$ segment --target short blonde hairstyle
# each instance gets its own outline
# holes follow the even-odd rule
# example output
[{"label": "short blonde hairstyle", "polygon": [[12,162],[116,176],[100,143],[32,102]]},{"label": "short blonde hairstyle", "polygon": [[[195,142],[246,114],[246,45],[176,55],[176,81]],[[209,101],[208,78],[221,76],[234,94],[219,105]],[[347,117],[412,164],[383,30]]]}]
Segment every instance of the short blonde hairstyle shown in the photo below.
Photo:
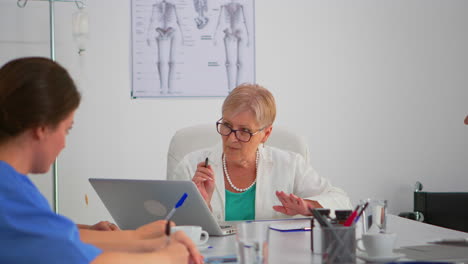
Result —
[{"label": "short blonde hairstyle", "polygon": [[246,83],[238,86],[226,97],[222,107],[222,114],[228,113],[234,115],[244,111],[252,111],[256,118],[257,123],[263,128],[273,124],[276,116],[276,106],[274,97],[267,89],[257,84],[250,84]]}]

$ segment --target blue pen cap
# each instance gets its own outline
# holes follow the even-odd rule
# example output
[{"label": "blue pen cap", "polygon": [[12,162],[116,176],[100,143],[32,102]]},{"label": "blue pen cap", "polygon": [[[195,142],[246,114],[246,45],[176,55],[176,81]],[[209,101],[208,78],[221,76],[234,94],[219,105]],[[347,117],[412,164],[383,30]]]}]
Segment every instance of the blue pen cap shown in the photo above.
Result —
[{"label": "blue pen cap", "polygon": [[175,206],[175,208],[178,208],[183,205],[183,204],[185,200],[188,196],[188,194],[186,193],[184,193]]}]

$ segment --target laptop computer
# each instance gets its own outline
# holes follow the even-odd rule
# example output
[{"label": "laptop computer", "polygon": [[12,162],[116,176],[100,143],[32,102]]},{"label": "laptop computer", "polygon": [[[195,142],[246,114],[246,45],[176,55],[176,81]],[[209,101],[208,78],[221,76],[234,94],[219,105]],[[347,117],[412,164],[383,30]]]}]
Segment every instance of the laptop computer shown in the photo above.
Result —
[{"label": "laptop computer", "polygon": [[106,179],[90,178],[89,181],[115,221],[121,229],[134,229],[151,222],[164,219],[169,212],[175,205],[184,193],[189,194],[183,205],[179,207],[171,219],[178,225],[196,225],[200,226],[212,236],[218,236],[234,234],[236,229],[231,225],[218,223],[192,181],[157,180],[113,179]]}]

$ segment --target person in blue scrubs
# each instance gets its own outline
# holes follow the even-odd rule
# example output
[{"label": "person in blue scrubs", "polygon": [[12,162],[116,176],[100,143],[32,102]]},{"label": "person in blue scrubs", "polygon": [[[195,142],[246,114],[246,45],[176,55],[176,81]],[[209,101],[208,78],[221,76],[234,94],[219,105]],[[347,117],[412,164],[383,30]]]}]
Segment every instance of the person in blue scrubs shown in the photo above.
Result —
[{"label": "person in blue scrubs", "polygon": [[80,103],[80,95],[67,71],[57,63],[45,58],[32,57],[13,60],[0,68],[0,263],[45,263],[49,264],[100,263],[190,263],[202,264],[203,259],[191,240],[182,232],[174,232],[169,239],[162,231],[166,222],[153,222],[136,230],[105,232],[107,231],[78,230],[77,225],[67,218],[56,214],[50,209],[48,202],[26,175],[36,173],[44,173],[48,171],[52,163],[65,146],[65,139],[73,124],[74,114]]}]

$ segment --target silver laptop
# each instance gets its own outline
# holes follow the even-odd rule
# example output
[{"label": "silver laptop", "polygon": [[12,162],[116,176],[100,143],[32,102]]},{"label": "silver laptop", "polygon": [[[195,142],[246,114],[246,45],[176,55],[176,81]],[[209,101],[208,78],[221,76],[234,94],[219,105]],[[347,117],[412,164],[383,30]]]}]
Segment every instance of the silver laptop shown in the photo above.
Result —
[{"label": "silver laptop", "polygon": [[111,215],[121,229],[134,229],[150,222],[163,219],[175,205],[184,193],[189,194],[183,205],[179,207],[171,219],[178,225],[199,225],[211,235],[218,236],[234,234],[236,229],[231,225],[218,223],[207,206],[201,195],[193,182],[189,181],[149,180],[119,179],[105,179],[89,178],[90,182]]}]

